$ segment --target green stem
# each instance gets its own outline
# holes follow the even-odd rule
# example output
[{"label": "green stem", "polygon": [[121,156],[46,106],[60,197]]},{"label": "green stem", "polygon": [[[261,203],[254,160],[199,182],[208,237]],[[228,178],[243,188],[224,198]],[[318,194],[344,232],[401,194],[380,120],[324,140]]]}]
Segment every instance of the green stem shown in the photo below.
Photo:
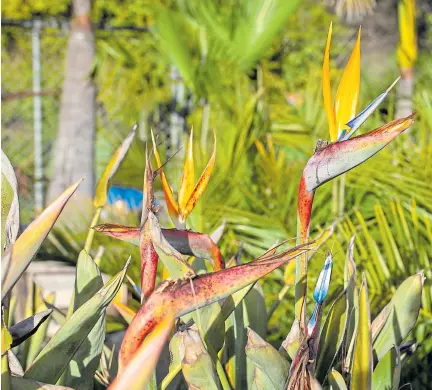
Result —
[{"label": "green stem", "polygon": [[345,191],[346,175],[344,174],[340,176],[339,186],[340,185],[339,189],[338,210],[338,217],[342,217],[344,213],[344,207]]},{"label": "green stem", "polygon": [[91,228],[96,225],[99,219],[102,209],[102,207],[98,207],[100,208],[97,208],[93,218],[91,222],[88,234],[86,240],[84,249],[88,254],[90,251],[95,232],[95,230]]},{"label": "green stem", "polygon": [[160,388],[160,390],[165,390],[172,381],[181,370],[181,365],[179,364],[174,368],[169,370],[168,374],[165,377],[162,381]]},{"label": "green stem", "polygon": [[339,205],[338,198],[338,189],[339,179],[337,176],[334,180],[333,178],[332,189],[332,206],[333,216],[336,217],[338,213],[338,203]]},{"label": "green stem", "polygon": [[232,390],[228,379],[226,375],[226,373],[221,362],[218,357],[218,356],[211,345],[207,344],[206,346],[208,351],[210,355],[215,357],[215,360],[216,370],[222,386],[223,390]]}]

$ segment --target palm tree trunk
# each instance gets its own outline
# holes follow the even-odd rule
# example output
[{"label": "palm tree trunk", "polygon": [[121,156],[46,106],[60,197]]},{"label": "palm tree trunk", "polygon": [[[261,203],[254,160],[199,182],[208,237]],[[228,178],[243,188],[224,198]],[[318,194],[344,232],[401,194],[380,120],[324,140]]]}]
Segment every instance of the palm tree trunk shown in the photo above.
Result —
[{"label": "palm tree trunk", "polygon": [[414,111],[413,106],[414,80],[414,68],[401,68],[401,78],[398,84],[397,91],[397,95],[395,115],[395,119],[399,119],[405,117],[409,115]]},{"label": "palm tree trunk", "polygon": [[78,189],[84,195],[92,197],[94,192],[95,183],[94,172],[94,163],[96,90],[90,75],[95,53],[94,36],[90,19],[91,0],[73,0],[73,16],[71,33],[67,51],[65,76],[62,93],[59,124],[54,159],[54,170],[47,196],[48,203],[56,198],[63,190],[83,176],[87,177]]}]

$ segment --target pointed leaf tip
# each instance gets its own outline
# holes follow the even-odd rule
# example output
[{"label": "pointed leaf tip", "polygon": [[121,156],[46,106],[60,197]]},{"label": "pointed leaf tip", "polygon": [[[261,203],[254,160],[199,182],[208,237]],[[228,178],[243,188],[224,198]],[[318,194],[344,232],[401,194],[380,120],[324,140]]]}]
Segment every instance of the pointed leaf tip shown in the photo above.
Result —
[{"label": "pointed leaf tip", "polygon": [[162,164],[160,156],[158,152],[153,130],[151,130],[151,134],[153,147],[153,152],[157,163],[157,167],[160,171],[160,176],[163,190],[168,212],[172,220],[176,221],[179,215],[179,207],[174,197],[173,193],[164,173],[162,168]]},{"label": "pointed leaf tip", "polygon": [[189,137],[185,159],[184,164],[183,171],[180,183],[178,195],[178,202],[180,213],[182,213],[191,195],[194,188],[195,174],[194,170],[193,147],[193,129],[192,127]]},{"label": "pointed leaf tip", "polygon": [[192,192],[184,209],[182,210],[181,215],[182,220],[185,221],[190,214],[193,210],[196,204],[201,197],[209,182],[214,168],[216,156],[216,134],[214,131],[214,146],[212,155],[199,179]]},{"label": "pointed leaf tip", "polygon": [[394,81],[390,87],[388,87],[386,91],[381,94],[373,101],[359,114],[354,118],[349,121],[346,125],[351,129],[347,135],[345,129],[343,131],[339,140],[337,141],[341,141],[349,139],[356,131],[375,111],[378,107],[385,99],[393,87],[398,81],[400,77]]},{"label": "pointed leaf tip", "polygon": [[81,179],[69,187],[37,217],[17,239],[12,248],[11,256],[5,278],[2,284],[2,300],[12,288],[27,268],[56,221],[66,204],[77,189],[83,179]]},{"label": "pointed leaf tip", "polygon": [[94,200],[94,206],[97,208],[104,206],[106,204],[107,198],[108,185],[109,181],[114,175],[118,169],[121,163],[125,157],[132,143],[135,136],[136,126],[134,125],[131,130],[127,136],[113,154],[108,163],[96,187],[95,195]]},{"label": "pointed leaf tip", "polygon": [[360,26],[356,42],[342,76],[335,98],[335,112],[338,135],[340,134],[345,124],[354,117],[358,103],[360,90],[360,48],[361,28]]},{"label": "pointed leaf tip", "polygon": [[328,122],[330,138],[334,142],[337,138],[337,131],[335,113],[333,103],[331,87],[330,72],[330,51],[332,32],[332,23],[330,23],[324,57],[323,64],[322,75],[322,79],[323,97],[325,110]]}]

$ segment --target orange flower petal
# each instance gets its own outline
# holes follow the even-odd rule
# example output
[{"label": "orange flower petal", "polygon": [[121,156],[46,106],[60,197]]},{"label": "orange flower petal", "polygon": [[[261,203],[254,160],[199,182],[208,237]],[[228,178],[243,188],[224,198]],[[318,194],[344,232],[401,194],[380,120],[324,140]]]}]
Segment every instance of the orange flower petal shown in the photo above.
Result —
[{"label": "orange flower petal", "polygon": [[181,217],[183,221],[187,218],[194,208],[196,204],[202,195],[209,182],[214,167],[216,156],[216,134],[214,134],[214,147],[212,155],[206,167],[200,177],[184,209],[181,210]]},{"label": "orange flower petal", "polygon": [[323,64],[322,77],[322,82],[324,105],[326,114],[328,122],[329,130],[330,137],[332,141],[337,141],[337,131],[335,115],[332,99],[331,85],[330,78],[330,50],[332,31],[332,24],[331,22],[329,29],[327,41],[324,58]]},{"label": "orange flower petal", "polygon": [[193,128],[190,134],[184,165],[183,172],[181,179],[178,195],[178,201],[180,212],[184,209],[193,191],[195,178],[194,175],[193,148]]},{"label": "orange flower petal", "polygon": [[[174,198],[171,188],[169,185],[165,175],[161,168],[160,174],[162,185],[163,190],[166,202],[169,215],[174,219],[177,219],[179,215],[178,207],[177,203]],[[156,147],[156,143],[154,137],[153,131],[151,131],[152,140],[153,144],[153,150],[157,163],[159,169],[162,165],[160,157]]]},{"label": "orange flower petal", "polygon": [[358,104],[360,89],[360,45],[361,29],[360,27],[358,34],[357,40],[343,74],[336,94],[335,103],[335,111],[337,130],[338,132],[336,140],[348,121],[355,117],[356,109]]}]

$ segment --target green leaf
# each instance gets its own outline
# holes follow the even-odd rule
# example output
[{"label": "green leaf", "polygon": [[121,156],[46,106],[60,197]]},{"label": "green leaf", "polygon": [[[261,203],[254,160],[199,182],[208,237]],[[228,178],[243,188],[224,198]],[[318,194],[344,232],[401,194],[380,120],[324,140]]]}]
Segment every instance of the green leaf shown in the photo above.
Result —
[{"label": "green leaf", "polygon": [[346,384],[341,374],[337,371],[333,369],[332,369],[328,376],[328,381],[330,388],[329,390],[346,390],[348,389]]},{"label": "green leaf", "polygon": [[[2,164],[1,187],[1,252],[3,255],[3,250],[15,242],[19,228],[19,212],[18,191],[17,182],[14,170],[8,158],[2,150],[2,155],[1,160]],[[2,268],[2,277],[5,271]]]},{"label": "green leaf", "polygon": [[[267,382],[272,384],[272,386],[267,388],[283,389],[288,377],[289,369],[289,364],[287,360],[281,356],[277,350],[263,339],[255,332],[251,329],[247,328],[248,341],[245,349],[246,355],[257,369],[254,373],[254,378],[253,382],[257,384]],[[265,374],[267,378],[262,377],[259,371]]]},{"label": "green leaf", "polygon": [[30,379],[35,379],[50,383],[56,383],[66,368],[76,352],[80,347],[96,324],[99,320],[101,316],[105,314],[106,308],[117,293],[125,276],[127,268],[130,262],[129,258],[123,270],[114,277],[89,300],[76,310],[42,350],[33,363],[27,370],[24,377]]},{"label": "green leaf", "polygon": [[75,184],[71,186],[67,189],[30,224],[13,245],[11,258],[9,262],[9,267],[2,286],[2,301],[5,296],[13,287],[20,277],[24,272],[37,252],[40,246],[50,231],[65,205],[82,181],[82,179]]},{"label": "green leaf", "polygon": [[413,328],[417,320],[420,308],[423,288],[425,278],[422,271],[405,280],[396,291],[389,304],[389,309],[384,308],[391,311],[375,340],[373,344],[374,353],[379,361],[395,345],[399,345]]},{"label": "green leaf", "polygon": [[42,383],[38,381],[31,380],[13,376],[11,376],[11,390],[74,390],[73,388],[67,387]]},{"label": "green leaf", "polygon": [[401,370],[401,366],[400,353],[398,347],[393,346],[378,363],[373,373],[372,378],[372,385],[374,390],[397,390],[399,386]]},{"label": "green leaf", "polygon": [[237,28],[235,32],[233,45],[240,62],[240,66],[242,70],[249,70],[263,55],[272,43],[274,38],[277,34],[286,24],[288,16],[297,8],[299,1],[295,0],[287,2],[282,0],[269,0],[265,1],[255,0],[245,2],[241,2],[245,5],[244,14],[239,21]]},{"label": "green leaf", "polygon": [[347,329],[345,343],[348,346],[343,361],[343,372],[349,372],[351,366],[357,331],[359,318],[359,300],[358,291],[356,283],[356,266],[354,260],[354,249],[355,235],[351,237],[346,257],[344,272],[344,286],[347,292]]},{"label": "green leaf", "polygon": [[152,31],[158,40],[158,46],[163,53],[167,56],[170,61],[179,71],[186,85],[193,90],[196,89],[195,67],[192,58],[188,43],[186,37],[185,31],[191,28],[190,20],[180,13],[169,10],[160,10],[157,14],[155,24],[156,28]]},{"label": "green leaf", "polygon": [[320,334],[316,367],[315,374],[318,380],[322,383],[333,365],[336,356],[344,340],[347,323],[347,291],[345,290],[336,300],[330,309]]},{"label": "green leaf", "polygon": [[201,390],[216,390],[218,389],[216,373],[213,362],[202,341],[199,333],[195,326],[194,327],[179,333],[182,340],[180,344],[180,356],[183,375],[190,388]]},{"label": "green leaf", "polygon": [[[74,388],[87,389],[94,389],[93,378],[99,363],[105,338],[106,313],[103,313],[84,341],[74,355],[60,383]],[[90,300],[103,286],[103,280],[99,268],[85,250],[82,250],[79,255],[76,268],[76,272],[75,291],[73,300],[75,313],[85,302]]]},{"label": "green leaf", "polygon": [[351,385],[351,390],[367,390],[371,389],[372,371],[373,364],[372,351],[372,338],[370,328],[370,313],[368,293],[366,278],[364,273],[359,298],[359,320],[358,329],[354,351],[352,372]]}]

